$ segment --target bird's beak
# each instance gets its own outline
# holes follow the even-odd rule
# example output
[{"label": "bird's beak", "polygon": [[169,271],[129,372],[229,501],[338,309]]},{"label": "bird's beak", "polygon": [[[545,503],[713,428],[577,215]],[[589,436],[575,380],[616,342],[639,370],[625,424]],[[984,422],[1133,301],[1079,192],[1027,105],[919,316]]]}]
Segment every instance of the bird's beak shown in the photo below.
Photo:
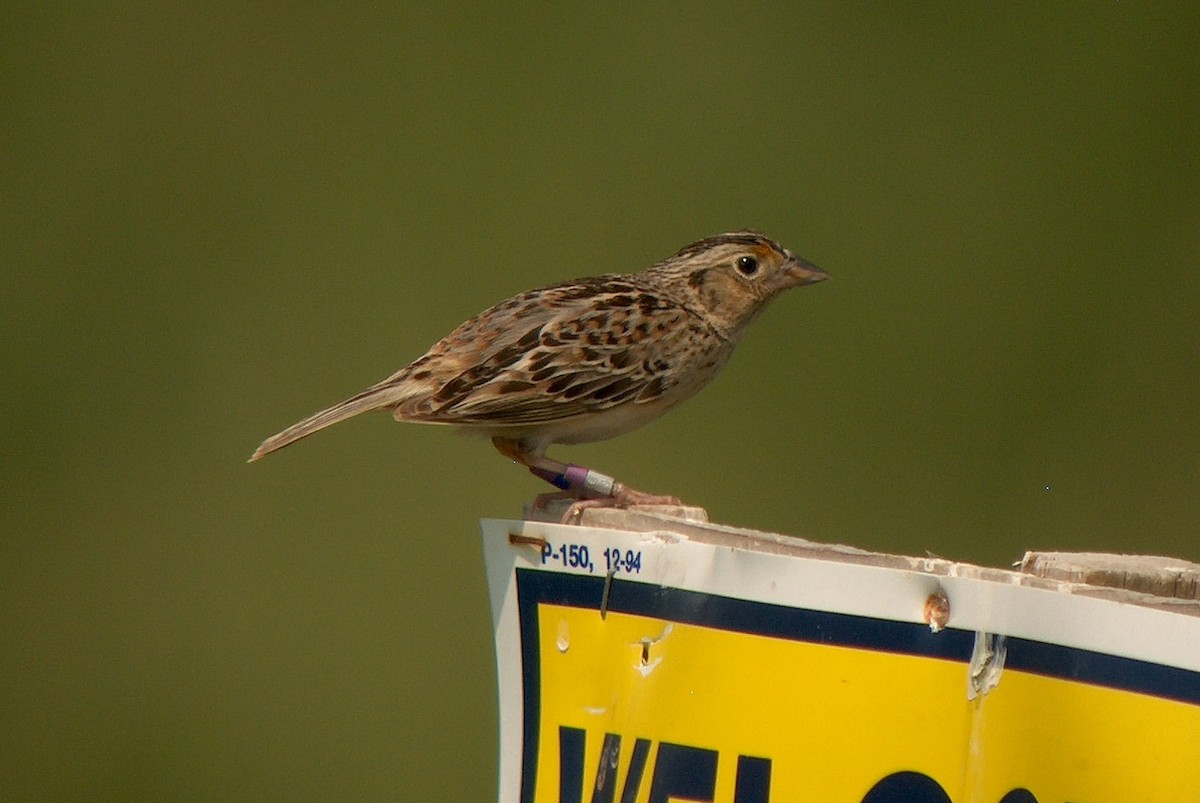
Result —
[{"label": "bird's beak", "polygon": [[784,264],[782,272],[786,278],[786,287],[798,287],[826,280],[831,278],[825,271],[800,257],[789,253],[789,260]]}]

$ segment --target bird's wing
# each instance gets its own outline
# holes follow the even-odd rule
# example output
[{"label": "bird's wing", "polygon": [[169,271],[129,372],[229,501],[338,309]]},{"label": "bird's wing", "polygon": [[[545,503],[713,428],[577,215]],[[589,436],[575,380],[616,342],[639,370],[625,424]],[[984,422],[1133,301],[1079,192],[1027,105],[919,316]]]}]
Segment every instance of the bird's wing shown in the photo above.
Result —
[{"label": "bird's wing", "polygon": [[[406,381],[428,381],[434,374],[445,378],[436,388],[400,402],[393,410],[398,419],[430,423],[490,426],[538,425],[598,412],[623,404],[644,404],[655,400],[677,383],[679,376],[698,359],[707,359],[705,344],[712,344],[714,335],[703,321],[682,305],[610,276],[606,284],[569,284],[549,289],[530,302],[536,309],[531,312],[519,304],[506,311],[501,304],[466,323],[407,370]],[[488,356],[476,362],[466,359],[477,336],[470,327],[490,333],[503,332],[488,342]],[[448,376],[443,369],[452,364],[457,371]]]}]

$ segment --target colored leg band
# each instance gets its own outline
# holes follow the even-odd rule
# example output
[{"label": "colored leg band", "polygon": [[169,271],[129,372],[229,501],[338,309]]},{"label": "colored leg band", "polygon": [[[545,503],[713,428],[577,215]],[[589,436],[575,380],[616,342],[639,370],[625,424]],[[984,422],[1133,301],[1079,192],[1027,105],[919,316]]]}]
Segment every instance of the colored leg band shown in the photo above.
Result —
[{"label": "colored leg band", "polygon": [[567,464],[561,472],[539,465],[530,466],[530,472],[561,490],[579,490],[583,498],[611,497],[617,484],[614,478],[578,465]]},{"label": "colored leg band", "polygon": [[561,490],[566,490],[570,487],[570,483],[564,474],[540,466],[534,465],[529,467],[529,471],[536,476],[553,485]]}]

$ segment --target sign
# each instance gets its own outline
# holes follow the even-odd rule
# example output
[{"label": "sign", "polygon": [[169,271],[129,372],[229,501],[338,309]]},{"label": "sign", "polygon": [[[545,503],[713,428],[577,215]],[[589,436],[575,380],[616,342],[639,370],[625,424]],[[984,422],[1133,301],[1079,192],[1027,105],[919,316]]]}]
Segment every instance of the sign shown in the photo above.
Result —
[{"label": "sign", "polygon": [[[500,800],[620,803],[814,801],[982,801],[1000,803],[1200,801],[1200,616],[1013,583],[1014,573],[965,567],[959,576],[709,543],[668,532],[633,532],[518,521],[485,520],[482,531],[496,633],[501,715]],[[936,633],[926,622],[928,601],[940,594],[949,605],[948,626]]]}]

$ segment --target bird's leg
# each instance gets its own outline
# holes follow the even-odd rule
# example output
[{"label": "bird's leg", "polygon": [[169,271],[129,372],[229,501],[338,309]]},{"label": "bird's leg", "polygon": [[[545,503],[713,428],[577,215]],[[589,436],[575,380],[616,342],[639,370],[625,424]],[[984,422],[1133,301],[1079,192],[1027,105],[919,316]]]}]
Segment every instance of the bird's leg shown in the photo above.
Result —
[{"label": "bird's leg", "polygon": [[[545,465],[545,457],[539,460],[539,456],[523,447],[518,439],[505,438],[497,436],[492,438],[493,445],[502,455],[528,468],[530,472],[554,484],[558,487],[562,487],[546,477],[543,473],[539,473],[536,463],[541,461],[543,471],[550,470],[550,466]],[[544,509],[549,502],[570,499],[577,499],[578,496],[565,490],[555,493],[540,494],[533,501],[533,508],[538,509]]]},{"label": "bird's leg", "polygon": [[535,502],[535,506],[544,507],[549,500],[567,498],[576,500],[568,509],[563,518],[565,524],[577,519],[584,509],[596,507],[628,507],[632,505],[680,505],[680,500],[675,496],[650,494],[633,489],[609,476],[585,467],[561,462],[548,457],[525,450],[519,440],[494,437],[492,443],[502,454],[527,467],[531,473],[560,489],[561,493],[541,495]]},{"label": "bird's leg", "polygon": [[525,449],[519,440],[499,437],[491,439],[496,449],[503,455],[527,467],[531,473],[563,491],[561,498],[589,499],[611,497],[621,484],[611,477],[575,464],[567,464]]}]

